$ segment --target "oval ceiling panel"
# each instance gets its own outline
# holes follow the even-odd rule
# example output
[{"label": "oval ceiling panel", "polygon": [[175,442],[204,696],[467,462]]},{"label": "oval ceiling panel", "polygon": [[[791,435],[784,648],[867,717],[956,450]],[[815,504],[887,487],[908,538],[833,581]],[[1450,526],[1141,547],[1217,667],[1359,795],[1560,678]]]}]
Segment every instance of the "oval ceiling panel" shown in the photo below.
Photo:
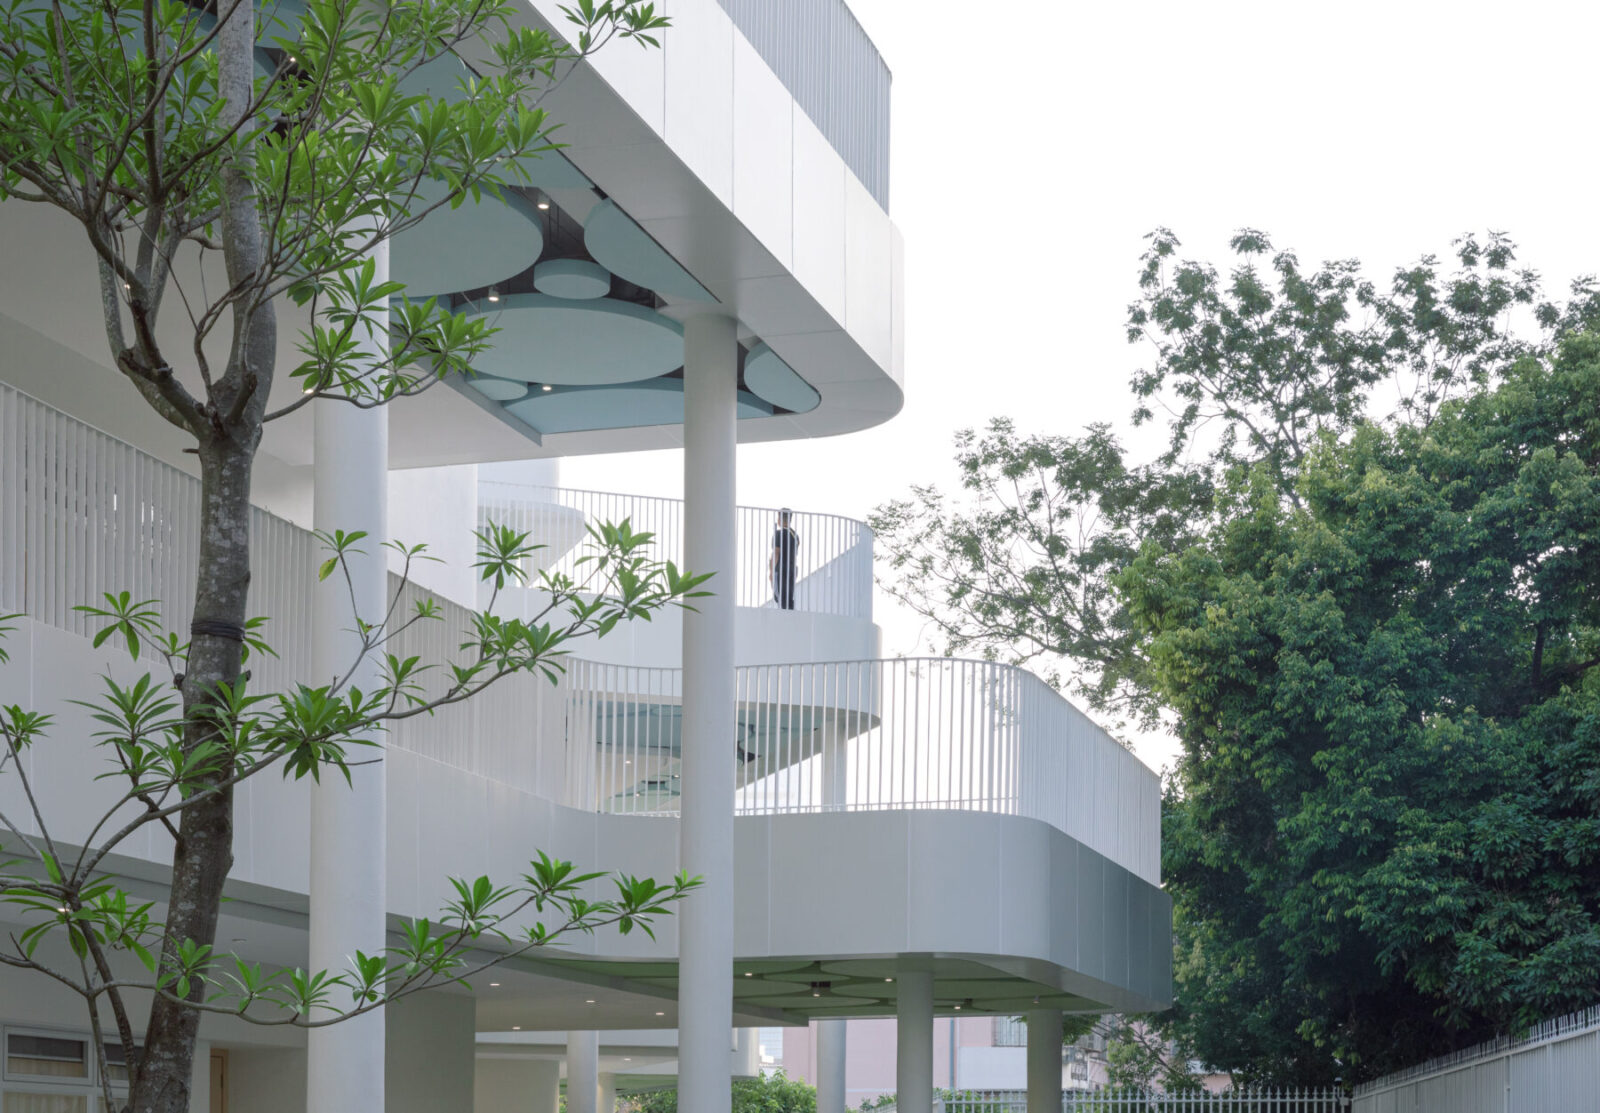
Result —
[{"label": "oval ceiling panel", "polygon": [[[682,424],[684,418],[682,380],[662,378],[628,384],[596,387],[556,387],[550,392],[535,391],[524,399],[507,405],[508,412],[545,434],[643,426]],[[771,409],[748,392],[740,392],[735,413],[739,419],[771,416]]]},{"label": "oval ceiling panel", "polygon": [[584,229],[586,251],[603,266],[631,282],[662,295],[694,301],[711,302],[717,300],[647,233],[611,200],[606,198],[589,213]]},{"label": "oval ceiling panel", "polygon": [[516,294],[502,297],[498,303],[481,302],[471,311],[500,330],[490,339],[491,347],[473,362],[477,371],[530,383],[587,386],[637,382],[663,375],[683,365],[682,325],[651,309],[634,303],[605,298],[578,300],[555,298],[542,294]]},{"label": "oval ceiling panel", "polygon": [[[506,280],[533,265],[543,248],[543,235],[537,209],[519,195],[507,190],[501,199],[484,192],[476,203],[470,196],[455,210],[445,205],[428,214],[420,223],[394,237],[390,245],[390,279],[407,284],[405,294],[412,299],[485,287]],[[449,195],[446,183],[426,178],[418,184],[412,206],[434,205]]]},{"label": "oval ceiling panel", "polygon": [[540,293],[564,299],[591,299],[605,296],[610,292],[611,274],[596,263],[580,259],[553,259],[538,263],[534,273],[534,285]]},{"label": "oval ceiling panel", "polygon": [[750,349],[745,362],[744,378],[747,388],[758,396],[776,406],[798,413],[807,413],[820,404],[820,394],[763,342]]}]

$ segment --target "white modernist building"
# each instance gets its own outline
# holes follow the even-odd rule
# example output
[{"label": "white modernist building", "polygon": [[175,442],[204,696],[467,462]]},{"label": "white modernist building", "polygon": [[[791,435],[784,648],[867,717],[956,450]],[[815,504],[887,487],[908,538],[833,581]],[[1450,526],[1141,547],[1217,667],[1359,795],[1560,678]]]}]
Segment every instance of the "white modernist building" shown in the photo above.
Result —
[{"label": "white modernist building", "polygon": [[[379,258],[395,279],[495,318],[500,330],[474,376],[375,412],[322,403],[270,429],[256,467],[252,610],[271,617],[277,659],[256,662],[252,683],[266,691],[329,672],[348,636],[341,601],[309,589],[318,555],[311,528],[357,529],[427,544],[444,562],[422,569],[417,587],[438,597],[446,621],[415,633],[413,651],[448,656],[477,601],[469,534],[485,518],[532,531],[543,567],[573,560],[586,522],[629,517],[689,569],[716,573],[717,592],[696,609],[585,644],[560,682],[507,685],[466,706],[400,725],[351,787],[252,780],[237,797],[235,864],[218,944],[267,965],[340,967],[354,949],[377,950],[395,917],[435,915],[452,875],[513,877],[538,849],[591,866],[662,877],[685,869],[707,881],[653,939],[604,933],[537,958],[506,963],[495,981],[424,995],[357,1022],[312,1033],[207,1019],[194,1106],[220,1113],[463,1110],[553,1113],[563,1077],[571,1113],[605,1109],[615,1089],[676,1075],[683,1110],[727,1109],[729,1077],[755,1070],[754,1028],[894,1015],[900,1109],[931,1109],[935,1017],[1032,1013],[1048,1033],[1062,1011],[1153,1010],[1170,997],[1170,906],[1159,888],[1159,787],[1154,773],[1027,673],[980,661],[881,660],[871,609],[871,534],[860,522],[802,513],[794,610],[774,607],[766,576],[776,513],[734,504],[737,443],[846,434],[889,420],[902,405],[902,249],[887,212],[888,70],[840,0],[669,0],[664,49],[603,51],[551,94],[565,153],[545,157],[529,190],[438,214]],[[66,222],[11,204],[0,206],[0,254],[41,263],[0,268],[0,612],[25,612],[0,678],[0,699],[58,713],[57,742],[27,758],[45,812],[69,833],[106,802],[85,715],[69,704],[97,672],[129,672],[73,607],[113,590],[165,601],[169,624],[183,629],[194,587],[196,480],[182,440],[109,369],[92,270]],[[0,1111],[72,1113],[98,1108],[86,1026],[73,996],[0,967]],[[549,458],[681,445],[687,494],[683,503],[561,490]],[[117,870],[159,903],[171,847],[152,835],[116,861]],[[823,1110],[844,1107],[843,1031],[830,1023],[817,1032]],[[1060,1084],[1060,1046],[1052,1037],[1031,1050],[1033,1097],[1049,1105]],[[390,581],[376,559],[355,576],[373,611]],[[528,24],[559,25],[554,0],[530,0]],[[18,786],[0,776],[0,810],[16,810]],[[515,591],[499,605],[516,612],[539,601]]]}]

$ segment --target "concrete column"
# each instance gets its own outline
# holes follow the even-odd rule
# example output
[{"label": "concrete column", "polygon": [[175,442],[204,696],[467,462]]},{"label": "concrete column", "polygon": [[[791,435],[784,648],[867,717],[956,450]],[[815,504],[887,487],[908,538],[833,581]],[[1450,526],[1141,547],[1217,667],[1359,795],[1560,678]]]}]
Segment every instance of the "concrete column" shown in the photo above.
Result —
[{"label": "concrete column", "polygon": [[[848,803],[848,739],[844,737],[842,728],[836,722],[825,722],[822,731],[823,735],[821,755],[821,801],[824,808],[830,810],[844,810]],[[844,697],[835,690],[832,699],[836,705],[843,702]]]},{"label": "concrete column", "polygon": [[734,654],[735,544],[735,466],[737,354],[735,322],[722,316],[702,315],[685,322],[685,564],[692,573],[715,573],[707,588],[713,593],[684,614],[680,850],[681,867],[705,882],[680,905],[679,1109],[696,1113],[728,1113],[731,1103],[731,1056],[733,953],[733,865],[736,720]]},{"label": "concrete column", "polygon": [[569,1031],[567,1059],[567,1113],[597,1113],[599,1081],[599,1031]]},{"label": "concrete column", "polygon": [[1027,1013],[1027,1113],[1062,1113],[1062,1033],[1063,1019],[1061,1010],[1040,1009]]},{"label": "concrete column", "polygon": [[897,979],[897,1113],[933,1113],[933,977],[931,972],[902,970]]},{"label": "concrete column", "polygon": [[846,1113],[847,1019],[828,1019],[816,1021],[816,1028],[818,1073],[817,1080],[817,1113]]},{"label": "concrete column", "polygon": [[597,1099],[598,1113],[615,1113],[617,1096],[615,1075],[611,1072],[603,1072],[598,1075]]},{"label": "concrete column", "polygon": [[[386,575],[388,431],[385,408],[358,409],[346,403],[324,400],[314,402],[314,526],[320,530],[365,531],[368,536],[356,546],[365,551],[350,558],[350,587],[337,572],[316,586],[313,626],[313,685],[347,674],[360,648],[354,618],[381,621],[386,606]],[[386,944],[386,814],[385,765],[380,762],[352,768],[350,786],[340,774],[324,775],[311,791],[309,959],[311,970],[345,971],[354,953],[379,954]],[[385,1024],[383,1009],[353,1020],[307,1032],[307,1113],[357,1113],[384,1108]],[[378,658],[370,657],[351,676],[349,684],[368,692],[379,684]],[[385,332],[369,337],[356,330],[372,356],[381,356],[388,341]],[[377,248],[375,283],[388,281],[388,248]],[[366,761],[381,756],[382,750],[360,747],[350,756]]]},{"label": "concrete column", "polygon": [[527,1093],[528,1099],[527,1113],[559,1113],[560,1101],[560,1064],[553,1060],[531,1060]]}]

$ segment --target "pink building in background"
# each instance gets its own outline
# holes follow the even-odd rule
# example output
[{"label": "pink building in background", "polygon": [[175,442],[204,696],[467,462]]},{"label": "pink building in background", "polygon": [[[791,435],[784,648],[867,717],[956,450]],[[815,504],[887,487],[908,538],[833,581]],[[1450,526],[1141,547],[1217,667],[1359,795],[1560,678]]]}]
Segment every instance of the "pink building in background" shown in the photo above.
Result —
[{"label": "pink building in background", "polygon": [[[1018,1091],[1026,1088],[1026,1027],[1012,1018],[975,1016],[938,1018],[934,1026],[933,1083],[936,1088],[982,1091]],[[846,1103],[852,1108],[869,1099],[896,1091],[896,1021],[891,1018],[852,1019],[848,1023],[846,1071]],[[770,1054],[772,1069],[781,1068],[787,1076],[816,1084],[819,1078],[816,1022],[805,1028],[762,1029],[763,1065]],[[1104,1080],[1103,1063],[1085,1062],[1084,1078],[1072,1078],[1070,1066],[1064,1054],[1062,1088],[1080,1087]]]}]

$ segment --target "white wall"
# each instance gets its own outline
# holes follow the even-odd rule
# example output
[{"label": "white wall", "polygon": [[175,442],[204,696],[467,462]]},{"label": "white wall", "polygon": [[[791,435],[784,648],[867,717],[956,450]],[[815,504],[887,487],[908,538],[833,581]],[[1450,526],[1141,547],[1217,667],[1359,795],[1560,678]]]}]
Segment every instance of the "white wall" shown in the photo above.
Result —
[{"label": "white wall", "polygon": [[502,1058],[483,1057],[477,1060],[473,1101],[473,1113],[555,1113],[556,1097],[560,1083],[561,1062],[556,1059]]},{"label": "white wall", "polygon": [[[410,569],[413,582],[463,606],[475,607],[478,581],[473,567],[476,551],[478,465],[468,465],[396,470],[389,471],[388,518],[389,539],[406,545],[427,544],[427,556],[438,559],[414,561]],[[389,552],[389,570],[399,574],[404,563],[398,554]]]},{"label": "white wall", "polygon": [[306,1108],[306,1052],[302,1049],[233,1048],[228,1055],[228,1113],[297,1113]]},{"label": "white wall", "polygon": [[387,1038],[385,1081],[388,1113],[462,1113],[473,1108],[474,1068],[475,1001],[463,993],[451,991],[431,991],[390,1005],[386,1016]]}]

